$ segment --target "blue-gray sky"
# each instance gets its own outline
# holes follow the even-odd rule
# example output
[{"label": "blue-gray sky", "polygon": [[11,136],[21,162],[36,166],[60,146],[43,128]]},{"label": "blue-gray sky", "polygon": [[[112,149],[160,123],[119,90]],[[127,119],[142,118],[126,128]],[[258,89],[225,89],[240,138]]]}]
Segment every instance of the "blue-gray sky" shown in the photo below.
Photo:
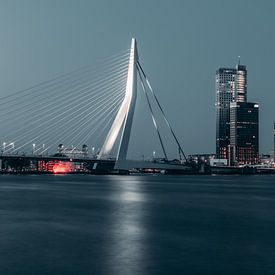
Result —
[{"label": "blue-gray sky", "polygon": [[[130,40],[132,36],[137,38],[142,63],[161,102],[187,153],[215,152],[215,70],[221,66],[234,67],[240,54],[242,64],[248,65],[248,101],[260,102],[260,152],[270,152],[272,148],[272,125],[275,118],[275,90],[274,86],[275,42],[275,2],[271,0],[256,1],[180,0],[165,1],[161,0],[108,0],[0,0],[0,94],[4,95],[82,66],[94,60],[120,52],[130,46]],[[147,139],[141,136],[140,131],[136,131],[135,135],[141,142]]]}]

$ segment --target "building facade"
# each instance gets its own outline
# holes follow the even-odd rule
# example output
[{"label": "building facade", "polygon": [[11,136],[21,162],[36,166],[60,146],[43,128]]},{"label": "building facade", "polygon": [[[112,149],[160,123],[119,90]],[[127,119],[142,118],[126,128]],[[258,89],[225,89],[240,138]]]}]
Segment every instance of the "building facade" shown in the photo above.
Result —
[{"label": "building facade", "polygon": [[257,164],[259,161],[259,106],[257,103],[245,102],[232,102],[230,105],[230,143],[229,154],[230,156],[229,161],[230,161],[229,165]]},{"label": "building facade", "polygon": [[216,100],[215,104],[216,108],[216,157],[220,159],[229,159],[230,157],[229,150],[230,152],[230,103],[235,102],[246,102],[247,98],[247,73],[246,66],[238,64],[235,68],[219,68],[216,72]]},{"label": "building facade", "polygon": [[234,97],[235,84],[235,80],[236,70],[234,69],[221,68],[216,71],[216,101],[215,106],[216,104],[216,157],[219,159],[228,159],[228,149],[230,142],[230,102],[232,102]]},{"label": "building facade", "polygon": [[247,71],[246,66],[240,64],[236,66],[235,85],[235,89],[234,96],[233,100],[236,102],[247,102]]}]

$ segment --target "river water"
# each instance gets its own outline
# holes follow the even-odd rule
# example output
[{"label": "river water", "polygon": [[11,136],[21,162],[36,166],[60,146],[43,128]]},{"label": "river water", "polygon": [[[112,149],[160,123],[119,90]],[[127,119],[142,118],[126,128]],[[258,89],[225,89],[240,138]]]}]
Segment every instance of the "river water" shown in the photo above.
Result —
[{"label": "river water", "polygon": [[0,275],[18,274],[22,275],[103,274],[133,275],[141,274],[275,274],[275,175],[249,176],[179,176],[157,175],[106,176],[84,175],[31,175],[21,176],[1,175],[0,180]]}]

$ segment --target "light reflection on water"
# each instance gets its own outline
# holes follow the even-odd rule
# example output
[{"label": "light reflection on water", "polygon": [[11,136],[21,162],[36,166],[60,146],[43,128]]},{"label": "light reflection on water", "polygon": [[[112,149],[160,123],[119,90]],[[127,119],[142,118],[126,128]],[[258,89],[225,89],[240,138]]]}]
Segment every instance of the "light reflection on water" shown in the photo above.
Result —
[{"label": "light reflection on water", "polygon": [[145,274],[146,272],[143,265],[146,261],[148,251],[145,243],[147,231],[146,221],[146,217],[143,206],[146,199],[146,195],[142,189],[142,182],[139,181],[140,177],[137,177],[133,180],[131,180],[130,184],[123,180],[115,178],[112,180],[116,187],[116,196],[118,199],[112,201],[111,207],[113,210],[108,220],[108,226],[110,234],[106,241],[106,254],[111,256],[107,260],[108,272],[111,274]]},{"label": "light reflection on water", "polygon": [[275,227],[275,176],[269,176],[160,176],[94,176],[65,175],[61,176],[0,176],[0,274],[7,275],[19,274],[21,275],[100,274],[207,274],[272,274],[275,269],[274,237]]}]

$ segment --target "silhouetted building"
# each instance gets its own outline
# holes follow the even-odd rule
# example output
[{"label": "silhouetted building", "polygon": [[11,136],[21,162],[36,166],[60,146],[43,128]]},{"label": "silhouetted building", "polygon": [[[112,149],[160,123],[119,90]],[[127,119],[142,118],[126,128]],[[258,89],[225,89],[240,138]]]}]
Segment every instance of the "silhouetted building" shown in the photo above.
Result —
[{"label": "silhouetted building", "polygon": [[216,157],[220,159],[229,159],[230,133],[230,102],[246,102],[247,98],[247,73],[246,66],[238,64],[235,68],[219,68],[216,72],[216,133]]},{"label": "silhouetted building", "polygon": [[230,148],[229,152],[230,156],[230,165],[255,164],[257,164],[259,160],[259,106],[257,103],[243,102],[232,102],[230,105]]}]

